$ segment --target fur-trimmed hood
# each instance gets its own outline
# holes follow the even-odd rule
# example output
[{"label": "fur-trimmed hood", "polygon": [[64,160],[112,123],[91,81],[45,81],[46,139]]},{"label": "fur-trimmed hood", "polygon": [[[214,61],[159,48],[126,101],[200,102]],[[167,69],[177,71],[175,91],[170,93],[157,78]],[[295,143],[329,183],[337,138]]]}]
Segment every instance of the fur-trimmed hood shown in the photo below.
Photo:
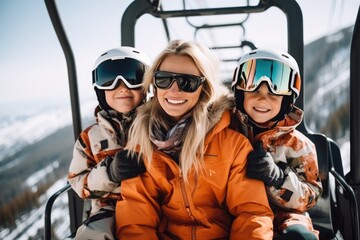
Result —
[{"label": "fur-trimmed hood", "polygon": [[209,126],[209,128],[207,132],[215,126],[220,120],[223,115],[225,111],[233,110],[235,107],[235,99],[233,95],[231,94],[225,94],[223,95],[222,95],[208,107],[208,122],[207,126]]}]

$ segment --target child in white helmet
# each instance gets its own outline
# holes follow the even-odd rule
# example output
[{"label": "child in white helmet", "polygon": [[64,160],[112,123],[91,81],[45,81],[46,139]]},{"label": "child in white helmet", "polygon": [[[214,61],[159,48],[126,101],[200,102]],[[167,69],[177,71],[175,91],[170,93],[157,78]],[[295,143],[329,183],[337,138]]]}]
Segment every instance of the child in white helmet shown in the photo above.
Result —
[{"label": "child in white helmet", "polygon": [[294,105],[296,99],[299,95],[301,83],[298,64],[294,58],[287,53],[275,50],[261,49],[256,49],[245,55],[240,59],[234,74],[232,85],[236,100],[236,109],[232,123],[233,128],[245,134],[251,141],[255,150],[248,155],[247,176],[264,182],[267,190],[269,201],[274,213],[274,239],[289,239],[293,240],[302,239],[318,239],[319,232],[313,228],[312,222],[306,211],[315,205],[322,192],[322,187],[319,175],[316,150],[314,144],[295,128],[302,122],[303,111]]},{"label": "child in white helmet", "polygon": [[75,239],[115,239],[114,234],[115,223],[114,218],[114,212],[116,201],[120,195],[120,182],[125,179],[134,177],[145,171],[144,167],[136,161],[129,161],[119,160],[119,153],[127,144],[128,131],[136,115],[136,108],[145,102],[146,98],[141,89],[145,70],[149,64],[148,58],[143,52],[131,47],[121,47],[110,50],[98,57],[92,72],[92,80],[99,104],[95,110],[96,122],[82,131],[75,144],[68,175],[68,180],[76,193],[83,199],[91,199],[91,209],[89,217],[77,231]]}]

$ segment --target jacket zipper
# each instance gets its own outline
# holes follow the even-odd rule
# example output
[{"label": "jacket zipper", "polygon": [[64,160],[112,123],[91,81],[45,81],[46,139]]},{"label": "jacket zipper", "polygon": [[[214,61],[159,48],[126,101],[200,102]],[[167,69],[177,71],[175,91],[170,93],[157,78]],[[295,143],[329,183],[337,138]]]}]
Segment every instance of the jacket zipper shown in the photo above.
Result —
[{"label": "jacket zipper", "polygon": [[185,184],[181,172],[179,178],[179,179],[181,191],[185,206],[186,210],[186,211],[188,214],[193,223],[191,227],[191,238],[192,240],[196,240],[196,231],[195,233],[196,227],[194,223],[196,222],[196,221],[191,211],[189,204],[188,198],[186,193]]}]

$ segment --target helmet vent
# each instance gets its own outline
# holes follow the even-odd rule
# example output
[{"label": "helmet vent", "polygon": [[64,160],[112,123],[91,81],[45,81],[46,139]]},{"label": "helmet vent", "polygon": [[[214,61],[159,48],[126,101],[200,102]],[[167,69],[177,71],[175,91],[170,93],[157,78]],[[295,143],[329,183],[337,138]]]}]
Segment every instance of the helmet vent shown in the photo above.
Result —
[{"label": "helmet vent", "polygon": [[282,54],[282,56],[287,58],[288,60],[289,58],[289,56],[284,54]]}]

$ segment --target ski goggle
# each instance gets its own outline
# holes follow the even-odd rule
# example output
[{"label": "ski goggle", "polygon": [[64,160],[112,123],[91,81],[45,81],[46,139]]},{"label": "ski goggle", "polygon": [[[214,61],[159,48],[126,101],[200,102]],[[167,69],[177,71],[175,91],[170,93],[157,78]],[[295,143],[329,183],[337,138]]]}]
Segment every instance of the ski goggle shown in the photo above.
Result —
[{"label": "ski goggle", "polygon": [[293,90],[297,97],[299,94],[301,81],[298,73],[285,64],[281,62],[275,60],[267,59],[251,59],[241,64],[237,72],[231,87],[241,90],[249,92],[256,91],[260,85],[264,80],[268,85],[271,92],[276,95],[283,95],[290,96]]},{"label": "ski goggle", "polygon": [[128,88],[133,89],[140,88],[143,82],[143,78],[146,67],[145,65],[137,60],[129,58],[125,58],[123,59],[107,60],[103,62],[97,67],[92,71],[93,85],[95,87],[102,90],[112,90],[118,87],[122,80]]},{"label": "ski goggle", "polygon": [[175,81],[177,82],[178,86],[182,91],[186,92],[191,93],[195,92],[202,83],[205,82],[205,77],[197,76],[196,75],[184,74],[175,73],[163,71],[158,71],[153,74],[154,82],[154,83],[157,88],[164,89],[169,89]]}]

